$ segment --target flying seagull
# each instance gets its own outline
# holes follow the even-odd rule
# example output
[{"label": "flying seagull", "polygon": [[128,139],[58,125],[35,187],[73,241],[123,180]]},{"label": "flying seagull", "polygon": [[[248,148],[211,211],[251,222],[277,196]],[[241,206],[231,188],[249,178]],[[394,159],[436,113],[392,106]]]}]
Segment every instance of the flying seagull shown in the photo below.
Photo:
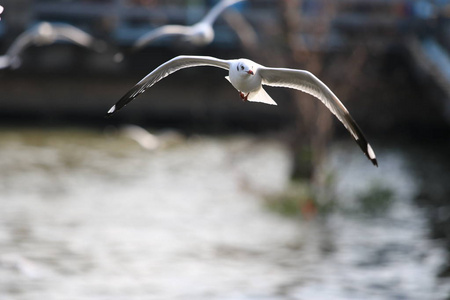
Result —
[{"label": "flying seagull", "polygon": [[126,105],[135,98],[160,80],[181,69],[198,66],[209,66],[218,67],[229,71],[229,76],[225,77],[239,93],[241,98],[245,101],[261,102],[268,104],[276,105],[276,102],[267,94],[262,85],[266,85],[276,87],[282,87],[296,89],[308,93],[322,101],[329,110],[340,120],[356,141],[369,160],[376,166],[378,166],[375,153],[370,145],[365,138],[362,132],[345,107],[337,97],[326,85],[310,72],[304,70],[300,70],[284,68],[271,68],[263,66],[247,59],[238,59],[226,60],[205,56],[178,56],[166,62],[158,67],[146,76],[140,81],[130,90],[108,111],[107,116],[111,115]]},{"label": "flying seagull", "polygon": [[214,33],[213,24],[219,15],[228,7],[244,0],[222,0],[213,7],[204,18],[197,23],[191,26],[175,25],[164,25],[149,32],[138,39],[133,46],[134,50],[138,50],[157,39],[163,36],[174,35],[182,36],[187,41],[196,46],[205,46],[212,42],[214,38]]},{"label": "flying seagull", "polygon": [[0,56],[0,69],[11,67],[14,68],[18,68],[21,62],[20,57],[25,49],[33,45],[39,46],[48,45],[56,42],[57,41],[66,41],[83,47],[90,48],[96,51],[101,51],[105,48],[105,44],[102,42],[97,40],[87,33],[69,24],[57,23],[52,24],[47,22],[41,22],[19,35],[8,49],[5,55]]},{"label": "flying seagull", "polygon": [[141,127],[136,125],[128,124],[129,125],[124,125],[119,128],[119,133],[133,140],[137,143],[143,148],[147,150],[155,150],[161,146],[161,142],[158,137]]}]

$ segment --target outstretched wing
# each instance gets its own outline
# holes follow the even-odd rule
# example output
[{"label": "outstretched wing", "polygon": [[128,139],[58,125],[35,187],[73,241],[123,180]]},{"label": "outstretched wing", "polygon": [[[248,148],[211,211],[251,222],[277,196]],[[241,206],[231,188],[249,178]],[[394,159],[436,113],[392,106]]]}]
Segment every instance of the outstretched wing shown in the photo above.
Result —
[{"label": "outstretched wing", "polygon": [[0,69],[4,69],[10,67],[11,63],[11,60],[9,56],[5,55],[1,56],[0,57]]},{"label": "outstretched wing", "polygon": [[332,91],[321,81],[309,71],[280,68],[272,68],[260,67],[258,71],[263,80],[262,83],[270,86],[292,88],[305,92],[312,95],[322,101],[329,110],[342,122],[345,127],[351,134],[367,157],[371,160],[374,165],[378,166],[375,154],[372,148],[365,138],[361,130],[342,103]]},{"label": "outstretched wing", "polygon": [[185,68],[199,66],[213,66],[229,70],[230,61],[228,61],[206,56],[178,56],[161,65],[142,79],[129,91],[108,111],[107,115],[110,115],[123,107],[147,89],[162,79],[179,70]]},{"label": "outstretched wing", "polygon": [[191,26],[175,25],[165,25],[152,30],[142,36],[134,43],[133,48],[134,50],[138,50],[162,36],[173,35],[189,35],[191,31]]},{"label": "outstretched wing", "polygon": [[200,22],[205,23],[212,25],[220,14],[228,7],[235,4],[236,3],[244,1],[245,0],[222,0],[214,6],[204,17]]},{"label": "outstretched wing", "polygon": [[8,49],[6,53],[7,56],[11,58],[15,57],[19,57],[26,48],[34,44],[38,34],[35,26],[32,28],[27,30],[19,35],[14,41]]},{"label": "outstretched wing", "polygon": [[93,46],[95,39],[89,34],[78,28],[68,24],[52,24],[53,29],[57,40],[62,40],[74,43],[84,47],[89,48]]}]

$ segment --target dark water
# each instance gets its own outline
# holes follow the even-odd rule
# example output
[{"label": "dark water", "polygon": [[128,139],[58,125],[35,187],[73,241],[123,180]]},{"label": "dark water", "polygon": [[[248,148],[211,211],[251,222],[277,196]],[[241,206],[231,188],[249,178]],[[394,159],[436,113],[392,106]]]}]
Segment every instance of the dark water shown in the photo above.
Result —
[{"label": "dark water", "polygon": [[[269,210],[265,204],[265,196],[280,193],[289,187],[290,156],[285,146],[278,141],[245,136],[181,138],[175,135],[163,135],[160,149],[148,152],[129,138],[102,132],[67,130],[2,130],[0,137],[0,299],[265,299],[444,299],[450,292],[450,281],[437,275],[446,258],[445,246],[429,238],[425,213],[412,202],[417,192],[417,180],[410,171],[406,154],[393,148],[377,149],[381,167],[376,169],[363,157],[353,142],[334,144],[329,162],[324,165],[323,174],[333,174],[334,200],[338,208],[327,216],[308,221],[286,217]],[[366,214],[362,200],[374,194],[381,195],[382,211],[377,214]]]}]

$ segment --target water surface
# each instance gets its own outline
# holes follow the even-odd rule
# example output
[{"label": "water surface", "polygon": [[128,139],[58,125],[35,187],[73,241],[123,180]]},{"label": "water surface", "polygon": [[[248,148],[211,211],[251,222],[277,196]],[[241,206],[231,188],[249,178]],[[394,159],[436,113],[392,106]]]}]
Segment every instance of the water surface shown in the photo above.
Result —
[{"label": "water surface", "polygon": [[[155,151],[146,151],[129,138],[101,132],[74,129],[54,130],[35,130],[22,129],[0,131],[0,299],[229,299],[443,299],[449,290],[449,281],[435,276],[445,259],[444,247],[427,237],[427,227],[423,212],[413,204],[416,179],[411,177],[403,154],[397,150],[386,148],[379,152],[381,167],[377,170],[361,155],[353,143],[336,144],[323,172],[339,171],[334,187],[339,208],[327,216],[308,221],[284,216],[269,210],[265,204],[265,196],[280,193],[289,186],[290,156],[286,147],[277,140],[243,136],[178,138],[176,142]],[[391,202],[381,215],[371,216],[359,213],[361,196],[375,186],[392,191]]]}]

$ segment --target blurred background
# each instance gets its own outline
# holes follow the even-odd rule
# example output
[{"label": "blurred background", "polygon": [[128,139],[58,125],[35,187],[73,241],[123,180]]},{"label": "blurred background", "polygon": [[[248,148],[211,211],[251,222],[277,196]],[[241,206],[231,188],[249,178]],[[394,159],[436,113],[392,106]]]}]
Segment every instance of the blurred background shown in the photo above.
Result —
[{"label": "blurred background", "polygon": [[[192,25],[200,20],[218,1],[204,0],[1,0],[0,48],[5,60],[24,32],[43,33],[40,24],[69,24],[91,36],[97,46],[88,48],[66,40],[31,42],[11,65],[0,69],[0,299],[373,299],[450,299],[450,31],[450,0],[246,0],[227,8],[214,23],[215,37],[209,45],[197,46],[175,37],[160,38],[139,51],[132,51],[133,42],[152,29],[168,24]],[[242,102],[236,90],[223,78],[227,73],[218,68],[195,68],[183,70],[164,79],[111,118],[103,118],[108,109],[140,79],[165,61],[181,54],[213,56],[226,59],[244,57],[270,67],[285,67],[309,70],[327,84],[347,107],[377,154],[379,168],[372,166],[339,121],[316,99],[299,91],[266,87],[279,106]]]}]

